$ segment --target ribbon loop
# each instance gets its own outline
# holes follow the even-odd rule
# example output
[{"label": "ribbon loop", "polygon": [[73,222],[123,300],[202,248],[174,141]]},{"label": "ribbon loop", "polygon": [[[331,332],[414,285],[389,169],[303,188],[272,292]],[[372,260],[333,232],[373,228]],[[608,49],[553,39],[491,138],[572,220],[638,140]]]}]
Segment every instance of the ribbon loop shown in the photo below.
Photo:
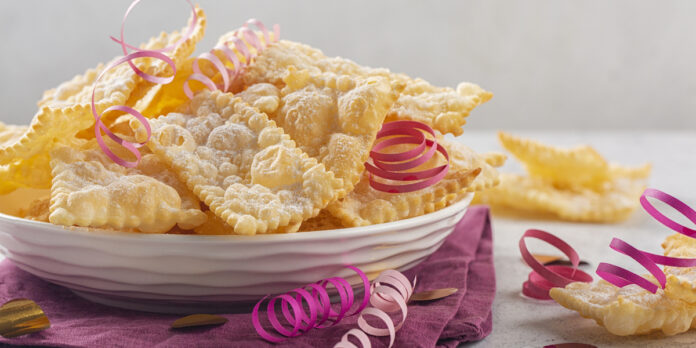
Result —
[{"label": "ribbon loop", "polygon": [[[280,28],[277,24],[273,26],[274,29],[273,38],[271,38],[267,28],[261,21],[254,19],[249,19],[244,23],[242,27],[234,31],[231,38],[220,46],[214,48],[210,51],[202,54],[195,58],[193,62],[194,73],[184,83],[184,90],[185,94],[189,99],[193,98],[194,93],[191,88],[189,82],[192,80],[200,82],[210,91],[220,90],[224,92],[228,92],[234,84],[244,68],[251,64],[253,58],[272,43],[278,41],[280,32]],[[199,60],[205,60],[211,63],[215,71],[215,76],[206,76],[199,68]],[[258,33],[249,28],[250,25],[254,25],[261,30],[264,40],[261,40]],[[212,80],[219,75],[222,80],[222,86],[218,85]],[[241,61],[236,54],[238,53],[245,59]],[[254,50],[250,50],[247,45],[252,46]],[[224,57],[226,62],[219,58]],[[227,46],[232,43],[232,48]]]},{"label": "ribbon loop", "polygon": [[[574,281],[591,282],[593,277],[578,268],[580,260],[578,254],[568,243],[548,232],[536,229],[529,229],[523,234],[519,241],[519,248],[523,259],[532,269],[527,281],[523,285],[522,293],[526,296],[537,299],[550,300],[549,291],[552,287],[562,287]],[[525,240],[527,238],[533,238],[541,240],[555,247],[564,253],[571,260],[572,267],[562,266],[546,266],[539,262],[528,250]]]},{"label": "ribbon loop", "polygon": [[[130,5],[123,16],[119,40],[111,36],[112,40],[120,44],[124,56],[117,59],[105,67],[94,82],[91,97],[91,111],[95,121],[94,132],[98,144],[106,156],[116,163],[122,166],[132,168],[137,166],[141,158],[138,148],[143,146],[151,138],[151,129],[146,117],[133,108],[123,105],[112,106],[100,113],[97,110],[95,102],[95,93],[98,84],[108,71],[123,63],[128,63],[134,73],[150,83],[165,84],[172,82],[176,73],[176,67],[174,61],[163,52],[170,52],[190,38],[197,22],[197,17],[195,6],[188,0],[192,13],[192,19],[186,34],[174,44],[157,50],[143,50],[126,43],[124,38],[125,24],[128,16],[133,9],[141,0],[135,0]],[[111,111],[121,111],[132,115],[146,128],[147,138],[144,143],[133,143],[125,140],[109,130],[107,126],[102,122],[102,116]],[[138,58],[153,58],[161,61],[170,66],[173,72],[172,76],[163,77],[147,74],[134,64],[133,60]],[[128,161],[121,158],[110,149],[103,139],[102,131],[112,140],[130,152],[136,157],[136,161]],[[129,48],[135,52],[128,53]]]},{"label": "ribbon loop", "polygon": [[[664,272],[658,265],[677,267],[696,267],[696,259],[690,258],[679,258],[654,254],[639,250],[620,239],[614,238],[610,244],[611,248],[632,258],[639,263],[654,276],[662,289],[666,287],[666,276]],[[684,226],[668,218],[660,212],[648,201],[647,197],[653,197],[665,203],[696,224],[696,211],[680,200],[666,193],[656,189],[647,188],[640,197],[640,202],[645,211],[659,222],[671,229],[688,237],[696,238],[696,230]],[[652,293],[657,293],[658,286],[648,279],[615,265],[606,263],[600,263],[597,268],[596,273],[606,281],[618,287],[635,284]]]},{"label": "ribbon loop", "polygon": [[[369,183],[372,188],[379,191],[391,193],[403,193],[416,191],[435,184],[445,177],[449,169],[450,163],[448,154],[445,148],[437,143],[434,130],[425,124],[414,121],[396,121],[385,123],[377,134],[377,138],[373,147],[370,152],[371,163],[366,161],[365,168],[369,175]],[[417,171],[410,170],[426,163],[434,156],[437,151],[446,159],[447,163],[438,167]],[[415,144],[415,147],[406,151],[395,153],[384,153],[379,151],[386,148],[403,144]],[[399,184],[376,181],[376,177],[392,181],[408,181],[411,183]],[[427,139],[424,133],[430,134],[434,140]]]}]

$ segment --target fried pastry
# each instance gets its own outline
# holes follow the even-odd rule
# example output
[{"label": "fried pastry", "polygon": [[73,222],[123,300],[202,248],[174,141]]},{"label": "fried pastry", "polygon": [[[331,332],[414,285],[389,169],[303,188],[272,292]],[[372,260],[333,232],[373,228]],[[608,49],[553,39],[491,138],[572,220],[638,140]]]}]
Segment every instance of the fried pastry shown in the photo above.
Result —
[{"label": "fried pastry", "polygon": [[[289,67],[293,66],[300,70],[309,70],[316,74],[329,72],[339,75],[383,77],[406,85],[399,98],[387,114],[386,121],[403,120],[412,120],[422,122],[443,133],[462,134],[462,128],[469,113],[477,106],[489,100],[493,95],[474,84],[463,82],[455,89],[443,87],[436,87],[421,79],[414,79],[402,74],[393,73],[386,69],[375,69],[361,66],[349,60],[338,57],[334,58],[326,57],[321,51],[300,43],[282,40],[261,51],[243,75],[244,85],[248,86],[259,83],[271,83],[280,88],[285,86],[284,78]],[[227,42],[233,33],[228,33],[219,38],[219,43]]]},{"label": "fried pastry", "polygon": [[[153,135],[148,145],[154,153],[166,161],[195,194],[219,217],[232,227],[237,234],[248,234],[265,233],[285,226],[297,224],[315,215],[331,201],[343,193],[343,182],[295,145],[288,135],[265,115],[229,93],[202,91],[191,102],[187,113],[174,113],[151,120]],[[135,134],[142,134],[140,127]]]},{"label": "fried pastry", "polygon": [[621,336],[645,334],[655,331],[661,331],[667,335],[673,335],[687,331],[691,328],[696,326],[696,305],[688,304],[682,301],[671,299],[660,288],[655,295],[634,284],[619,288],[603,280],[593,283],[574,282],[563,288],[552,288],[549,295],[557,302],[566,308],[577,311],[584,317],[593,319],[600,325],[605,327],[610,333]]},{"label": "fried pastry", "polygon": [[206,216],[200,209],[198,200],[176,177],[157,156],[150,154],[144,156],[137,168],[125,168],[114,163],[96,147],[89,148],[57,147],[51,153],[51,163],[53,178],[51,194],[49,221],[58,225],[109,228],[118,230],[135,229],[144,233],[164,233],[176,225],[184,229],[191,229],[205,222]]},{"label": "fried pastry", "polygon": [[[71,139],[79,132],[94,125],[90,102],[93,84],[106,65],[100,64],[97,68],[88,70],[85,74],[76,76],[71,80],[62,84],[56,88],[46,91],[38,104],[39,109],[31,124],[21,137],[11,144],[0,147],[0,164],[6,164],[13,160],[30,158],[42,152],[46,153],[58,142],[64,139]],[[150,83],[137,76],[128,64],[124,63],[106,72],[95,90],[95,104],[97,111],[101,112],[111,106],[124,104],[135,89],[141,85],[149,85]],[[190,37],[171,52],[164,53],[173,59],[175,63],[180,63],[193,52],[196,43],[202,38],[205,24],[205,15],[198,7],[196,11],[198,18],[194,32]],[[166,63],[150,58],[143,58],[133,62],[136,66],[148,73],[157,75],[167,73],[170,68]],[[150,50],[162,48],[175,43],[181,38],[181,32],[174,32],[170,34],[164,33],[152,39],[141,48]]]},{"label": "fried pastry", "polygon": [[345,191],[350,192],[359,180],[377,133],[381,127],[387,112],[396,100],[403,85],[391,86],[385,78],[373,77],[362,79],[326,73],[315,75],[306,70],[299,71],[291,66],[284,78],[285,86],[280,92],[273,85],[267,84],[252,85],[245,91],[238,94],[242,99],[264,112],[295,141],[298,147],[321,163],[343,181]]}]

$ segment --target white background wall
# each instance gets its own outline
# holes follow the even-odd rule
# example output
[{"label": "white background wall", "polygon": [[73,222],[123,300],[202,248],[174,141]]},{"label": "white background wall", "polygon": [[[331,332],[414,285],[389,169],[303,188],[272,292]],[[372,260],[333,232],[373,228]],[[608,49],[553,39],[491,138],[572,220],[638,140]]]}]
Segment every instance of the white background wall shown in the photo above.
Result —
[{"label": "white background wall", "polygon": [[[238,26],[251,16],[282,26],[282,37],[307,43],[322,49],[327,55],[340,55],[370,66],[381,66],[427,79],[435,84],[453,86],[463,80],[475,82],[494,92],[493,100],[473,113],[467,129],[696,129],[696,1],[590,1],[548,0],[520,1],[499,0],[465,1],[225,1],[199,0],[209,19],[207,34],[198,51],[210,50],[219,35]],[[35,103],[43,91],[119,53],[119,47],[107,38],[118,33],[122,15],[131,1],[49,1],[0,1],[0,121],[27,124],[35,111]],[[137,7],[127,26],[126,37],[129,42],[138,43],[159,32],[181,27],[188,15],[184,1],[146,0]]]}]

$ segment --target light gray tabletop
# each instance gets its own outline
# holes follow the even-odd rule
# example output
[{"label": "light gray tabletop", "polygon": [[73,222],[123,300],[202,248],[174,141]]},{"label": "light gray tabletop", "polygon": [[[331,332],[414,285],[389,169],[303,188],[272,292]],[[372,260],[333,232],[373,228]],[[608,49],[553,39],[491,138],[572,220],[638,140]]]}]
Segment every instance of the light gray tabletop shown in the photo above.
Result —
[{"label": "light gray tabletop", "polygon": [[[494,243],[497,289],[493,310],[493,333],[481,342],[465,345],[478,348],[489,347],[541,347],[545,345],[569,342],[587,343],[603,347],[696,347],[696,330],[674,336],[666,336],[659,334],[635,337],[620,337],[610,334],[592,320],[580,317],[577,313],[564,308],[554,302],[547,303],[522,298],[520,294],[521,287],[530,270],[521,260],[517,244],[522,233],[529,228],[540,228],[556,234],[571,244],[590,265],[584,269],[597,278],[593,272],[599,262],[608,261],[625,267],[635,272],[645,273],[635,261],[612,250],[608,246],[613,237],[621,238],[642,250],[661,252],[660,244],[665,237],[673,232],[655,221],[641,210],[637,210],[629,220],[618,224],[594,224],[531,220],[522,218],[493,216]],[[649,185],[674,195],[696,208],[696,130],[682,132],[518,132],[511,133],[531,137],[550,143],[568,146],[582,143],[592,145],[609,160],[628,165],[638,165],[647,161],[653,163],[653,172]],[[465,134],[459,139],[477,151],[500,150],[495,132],[470,132]],[[531,240],[528,244],[533,251],[559,253],[553,249]],[[503,171],[522,172],[520,164],[513,159],[509,159]],[[676,220],[686,224],[686,219],[679,220],[675,215]]]}]

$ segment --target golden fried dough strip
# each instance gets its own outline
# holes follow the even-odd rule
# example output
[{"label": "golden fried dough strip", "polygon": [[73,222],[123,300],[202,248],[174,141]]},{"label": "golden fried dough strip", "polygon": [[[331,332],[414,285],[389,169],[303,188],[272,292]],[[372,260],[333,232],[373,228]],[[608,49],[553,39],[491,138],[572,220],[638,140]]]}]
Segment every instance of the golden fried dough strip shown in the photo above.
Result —
[{"label": "golden fried dough strip", "polygon": [[[153,135],[148,145],[152,151],[168,163],[193,192],[238,234],[266,233],[288,225],[293,225],[318,214],[320,209],[343,193],[343,182],[297,147],[287,134],[265,115],[229,93],[203,91],[194,97],[187,112],[183,114],[174,113],[151,120]],[[143,130],[138,128],[135,135],[143,137]],[[138,122],[131,124],[137,128]]]},{"label": "golden fried dough strip", "polygon": [[[414,79],[402,74],[393,73],[386,69],[375,69],[361,66],[349,60],[338,57],[334,58],[327,57],[320,51],[303,44],[282,40],[261,51],[245,72],[243,79],[246,87],[257,83],[270,83],[282,88],[285,84],[283,79],[289,67],[293,66],[300,70],[309,70],[315,73],[332,73],[340,75],[382,77],[405,84],[405,88],[387,115],[386,121],[404,119],[422,122],[443,133],[462,134],[462,127],[472,109],[490,99],[493,95],[474,84],[463,82],[458,85],[456,89],[433,86],[421,79]],[[220,38],[219,43],[226,43],[232,33],[227,33]]]},{"label": "golden fried dough strip", "polygon": [[600,192],[591,189],[580,187],[561,189],[540,178],[533,178],[515,174],[503,173],[499,185],[476,195],[477,202],[494,206],[498,206],[533,212],[544,212],[551,213],[563,219],[574,221],[597,222],[614,222],[626,219],[638,207],[640,195],[645,188],[645,184],[643,180],[617,179],[605,185],[604,189]]},{"label": "golden fried dough strip", "polygon": [[387,112],[396,100],[403,85],[397,84],[391,87],[386,79],[379,77],[357,78],[326,73],[315,75],[306,70],[299,71],[291,66],[284,78],[285,86],[280,92],[273,85],[267,84],[252,85],[245,91],[238,94],[243,100],[265,112],[294,140],[299,148],[323,164],[339,178],[343,179],[345,192],[350,192],[360,179],[377,133],[381,127]]},{"label": "golden fried dough strip", "polygon": [[183,229],[191,229],[205,222],[206,216],[200,209],[198,200],[154,154],[145,155],[137,168],[125,168],[114,163],[96,147],[90,148],[56,147],[51,153],[51,164],[53,177],[49,219],[51,223],[69,226],[105,227],[119,230],[136,229],[145,233],[164,233],[177,224]]},{"label": "golden fried dough strip", "polygon": [[549,295],[557,302],[566,308],[576,311],[584,317],[593,319],[600,325],[605,327],[610,333],[621,336],[646,334],[655,331],[661,331],[666,335],[673,335],[687,331],[691,328],[696,326],[696,305],[688,304],[682,301],[671,299],[660,288],[655,295],[634,284],[619,288],[603,280],[593,283],[574,282],[563,288],[552,288]]}]

